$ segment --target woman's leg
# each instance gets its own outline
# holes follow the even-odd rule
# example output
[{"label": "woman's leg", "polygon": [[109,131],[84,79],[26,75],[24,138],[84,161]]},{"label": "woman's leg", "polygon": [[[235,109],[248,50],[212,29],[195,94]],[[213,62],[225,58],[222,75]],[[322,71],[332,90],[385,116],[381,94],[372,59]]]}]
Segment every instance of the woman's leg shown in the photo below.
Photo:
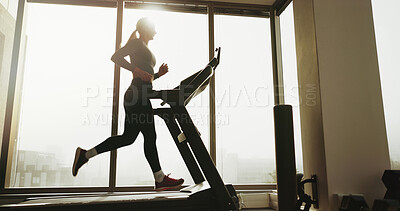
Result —
[{"label": "woman's leg", "polygon": [[106,139],[106,140],[99,144],[95,147],[97,154],[99,154],[110,151],[132,144],[136,139],[139,133],[139,127],[130,121],[129,120],[129,116],[133,114],[130,114],[126,113],[125,118],[124,133],[121,135],[112,136]]},{"label": "woman's leg", "polygon": [[136,139],[140,131],[136,112],[134,113],[135,110],[140,107],[136,99],[134,102],[133,100],[135,96],[132,90],[128,89],[125,94],[124,99],[125,118],[124,131],[122,135],[111,136],[104,141],[93,148],[87,151],[80,148],[77,148],[74,161],[72,171],[73,176],[77,176],[76,175],[80,167],[84,164],[91,158],[97,155],[105,152],[114,150],[119,148],[125,146],[132,144]]},{"label": "woman's leg", "polygon": [[184,180],[182,179],[175,179],[171,178],[167,175],[165,175],[161,169],[156,144],[156,135],[154,117],[153,110],[150,102],[148,99],[147,105],[143,106],[142,116],[140,126],[140,130],[143,134],[144,138],[144,150],[146,158],[151,167],[154,176],[155,182],[155,190],[160,191],[162,190],[177,189],[183,184]]},{"label": "woman's leg", "polygon": [[97,153],[100,154],[104,152],[110,151],[132,144],[136,139],[139,133],[139,125],[137,119],[137,112],[135,112],[140,106],[138,99],[138,93],[131,89],[129,89],[125,92],[124,99],[125,120],[124,125],[124,132],[122,135],[118,135],[110,137],[95,147],[94,148]]},{"label": "woman's leg", "polygon": [[131,121],[130,117],[135,116],[132,114],[126,113],[124,129],[124,133],[121,135],[112,136],[108,138],[104,141],[93,148],[87,151],[78,147],[76,151],[75,157],[73,165],[72,172],[73,176],[77,176],[76,175],[80,167],[86,163],[91,158],[97,155],[105,152],[114,150],[119,148],[125,146],[132,144],[136,139],[139,133],[139,129],[138,125],[133,122],[135,121]]},{"label": "woman's leg", "polygon": [[139,119],[138,117],[139,123],[139,128],[140,132],[142,132],[144,139],[144,150],[145,156],[151,168],[153,173],[157,172],[161,170],[156,143],[156,133],[154,121],[154,117],[153,110],[151,104],[149,100],[147,100],[147,102],[143,104],[139,112]]}]

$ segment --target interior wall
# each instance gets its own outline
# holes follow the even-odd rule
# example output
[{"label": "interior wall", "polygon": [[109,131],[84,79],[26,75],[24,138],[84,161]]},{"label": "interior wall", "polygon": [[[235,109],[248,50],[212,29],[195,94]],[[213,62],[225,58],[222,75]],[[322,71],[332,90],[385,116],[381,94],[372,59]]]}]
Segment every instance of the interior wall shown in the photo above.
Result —
[{"label": "interior wall", "polygon": [[0,96],[2,96],[0,99],[0,143],[2,142],[4,123],[6,104],[8,91],[10,68],[11,66],[12,48],[14,36],[15,20],[2,4],[0,4],[0,42],[3,44],[0,44]]},{"label": "interior wall", "polygon": [[[1,85],[0,93],[2,97],[0,102],[1,108],[0,106],[1,117],[0,115],[1,137],[1,141],[3,140],[3,136],[5,119],[5,115],[6,107],[9,91],[10,74],[11,68],[13,49],[15,28],[16,26],[16,21],[12,15],[0,4],[0,32],[5,34],[5,42],[3,59],[2,64],[2,69],[0,77]],[[10,181],[10,173],[16,171],[11,171],[11,168],[13,168],[11,160],[17,156],[16,151],[17,146],[16,143],[18,136],[18,130],[20,110],[21,103],[22,97],[22,86],[24,66],[25,60],[26,46],[27,38],[25,34],[25,26],[23,26],[22,35],[19,54],[18,67],[15,89],[14,104],[12,115],[11,129],[10,133],[9,142],[9,147],[7,168],[6,175],[6,186],[7,188]],[[25,9],[25,14],[27,11]],[[15,163],[14,166],[15,169]]]},{"label": "interior wall", "polygon": [[4,53],[5,41],[5,36],[0,30],[0,73],[1,75],[3,60]]},{"label": "interior wall", "polygon": [[337,193],[359,193],[364,194],[371,207],[374,199],[383,198],[385,191],[381,178],[385,169],[390,169],[390,163],[384,117],[380,79],[371,3],[370,1],[355,1],[338,0],[334,1],[314,1],[316,33],[316,37],[318,48],[318,59],[319,63],[323,119],[329,192],[331,195]]},{"label": "interior wall", "polygon": [[[310,178],[314,174],[318,176],[319,190],[319,198],[321,206],[321,210],[328,210],[327,204],[329,204],[327,178],[325,164],[325,150],[323,128],[320,90],[317,48],[315,37],[314,17],[312,1],[297,0],[293,2],[294,22],[295,28],[296,50],[299,89],[300,107],[301,132],[302,142],[303,158],[304,178]],[[307,184],[307,191],[311,196],[311,190]]]},{"label": "interior wall", "polygon": [[[306,175],[317,173],[319,180],[319,188],[321,200],[321,210],[337,210],[337,203],[334,199],[334,194],[363,194],[371,208],[374,199],[383,198],[385,191],[381,178],[385,169],[390,169],[390,164],[384,118],[381,89],[371,5],[371,1],[354,1],[338,0],[332,1],[294,0],[294,12],[300,93],[303,142],[304,166]],[[310,83],[315,86],[315,106],[310,108],[307,103],[314,95],[310,95]]]}]

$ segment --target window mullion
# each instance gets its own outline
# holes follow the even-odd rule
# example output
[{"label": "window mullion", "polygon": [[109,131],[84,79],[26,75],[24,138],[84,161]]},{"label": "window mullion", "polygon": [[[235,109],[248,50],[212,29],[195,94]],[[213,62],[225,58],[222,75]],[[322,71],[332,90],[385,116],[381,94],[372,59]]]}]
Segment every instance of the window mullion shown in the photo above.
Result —
[{"label": "window mullion", "polygon": [[[119,102],[120,80],[120,67],[115,64],[113,94],[112,120],[112,124],[111,133],[112,136],[117,135],[118,131],[118,122]],[[116,41],[116,45],[115,49],[117,50],[121,47],[122,35],[123,10],[124,6],[124,0],[118,0],[117,13],[117,18]],[[113,150],[110,154],[110,164],[109,183],[109,187],[112,191],[116,186],[116,176],[117,154],[117,150]]]}]

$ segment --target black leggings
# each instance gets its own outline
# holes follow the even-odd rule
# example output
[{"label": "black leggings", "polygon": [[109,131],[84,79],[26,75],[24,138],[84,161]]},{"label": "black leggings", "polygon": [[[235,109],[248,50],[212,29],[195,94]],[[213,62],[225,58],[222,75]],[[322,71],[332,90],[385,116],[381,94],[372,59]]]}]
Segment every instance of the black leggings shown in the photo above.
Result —
[{"label": "black leggings", "polygon": [[116,149],[134,143],[139,133],[142,132],[144,139],[144,148],[145,156],[153,172],[153,173],[161,170],[156,144],[156,133],[155,129],[153,111],[150,100],[146,96],[146,92],[147,88],[137,85],[132,84],[125,93],[124,98],[125,119],[124,130],[123,134],[110,137],[95,147],[98,154]]}]

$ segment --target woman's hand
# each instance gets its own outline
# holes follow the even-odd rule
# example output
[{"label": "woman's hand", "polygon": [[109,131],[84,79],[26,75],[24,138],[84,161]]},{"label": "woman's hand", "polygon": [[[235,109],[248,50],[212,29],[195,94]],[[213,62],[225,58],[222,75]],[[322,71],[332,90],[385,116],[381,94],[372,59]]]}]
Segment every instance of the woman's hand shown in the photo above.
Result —
[{"label": "woman's hand", "polygon": [[151,73],[148,73],[137,67],[134,70],[133,74],[135,78],[139,78],[143,81],[148,82],[152,82],[153,78],[153,75],[149,74]]},{"label": "woman's hand", "polygon": [[160,66],[158,73],[159,78],[160,77],[167,73],[169,70],[168,65],[164,63]]}]

